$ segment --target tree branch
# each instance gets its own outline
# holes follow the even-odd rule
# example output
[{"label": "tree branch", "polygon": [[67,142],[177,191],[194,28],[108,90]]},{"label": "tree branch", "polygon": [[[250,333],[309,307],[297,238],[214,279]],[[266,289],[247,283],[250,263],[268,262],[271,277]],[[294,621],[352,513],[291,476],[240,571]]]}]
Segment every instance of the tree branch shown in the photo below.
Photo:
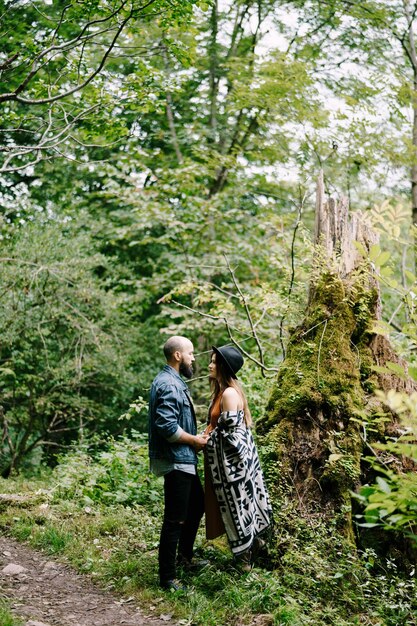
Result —
[{"label": "tree branch", "polygon": [[284,359],[286,354],[283,338],[283,328],[285,319],[288,312],[289,306],[289,300],[292,293],[295,277],[295,244],[297,232],[301,222],[304,205],[307,197],[307,193],[306,191],[300,200],[296,222],[293,233],[291,244],[291,274],[290,283],[287,292],[287,306],[282,316],[280,321],[279,332],[279,338],[283,356]]},{"label": "tree branch", "polygon": [[[262,359],[261,361],[257,359],[244,349],[238,341],[233,337],[232,330],[240,332],[239,329],[233,327],[225,316],[215,316],[203,312],[172,299],[170,300],[176,305],[200,316],[215,321],[222,321],[226,327],[229,337],[233,344],[237,346],[246,357],[257,365],[261,370],[264,377],[266,372],[272,372],[277,373],[279,369],[275,368],[267,367]],[[248,337],[248,339],[254,337],[253,332]],[[159,303],[163,302],[163,298],[161,298],[158,302]]]},{"label": "tree branch", "polygon": [[279,370],[276,368],[272,368],[266,367],[264,363],[261,362],[245,350],[237,340],[235,340],[231,332],[231,328],[226,317],[224,320],[229,337],[232,343],[250,360],[260,367],[263,375],[266,372],[272,372],[277,373]]},{"label": "tree branch", "polygon": [[[249,307],[247,300],[240,287],[238,283],[236,278],[235,273],[230,264],[226,254],[224,256],[227,266],[229,272],[232,278],[232,280],[243,304],[248,321],[251,329],[252,335],[256,343],[258,349],[260,362],[264,365],[264,356],[262,347],[258,336],[256,330]],[[264,373],[263,369],[262,371],[263,375]]]},{"label": "tree branch", "polygon": [[[166,108],[168,124],[170,131],[172,144],[177,158],[178,164],[182,165],[183,161],[183,157],[180,148],[176,131],[172,106],[172,97],[170,92],[168,88],[166,90]],[[168,81],[169,71],[167,49],[166,44],[162,41],[161,49],[164,60],[165,70],[165,79],[167,83]]]},{"label": "tree branch", "polygon": [[[106,22],[113,18],[120,13],[127,3],[126,0],[112,14],[99,20],[94,20],[86,24],[77,36],[70,41],[59,45],[55,45],[51,46],[37,55],[33,62],[31,71],[21,84],[13,92],[0,95],[0,102],[13,100],[25,104],[34,105],[51,103],[60,100],[81,90],[87,86],[102,70],[108,57],[115,46],[116,42],[124,28],[133,15],[152,4],[156,0],[151,0],[136,11],[132,9],[124,20],[120,24],[98,67],[88,78],[78,85],[60,94],[46,98],[37,99],[25,98],[19,96],[33,77],[40,69],[37,64],[42,59],[51,52],[64,51],[74,47],[79,43],[87,39],[92,39],[97,37],[98,33],[93,33],[84,37],[84,33],[93,25]],[[106,29],[106,33],[110,29]]]},{"label": "tree branch", "polygon": [[415,75],[417,71],[417,55],[414,35],[413,28],[413,17],[410,11],[410,5],[408,0],[403,1],[405,15],[407,20],[408,26],[407,33],[410,48],[408,49],[404,43],[403,47],[409,55],[414,71],[414,83],[415,87],[416,79]]},{"label": "tree branch", "polygon": [[[98,104],[92,106],[77,114],[73,119],[69,120],[65,111],[63,111],[63,115],[66,125],[50,137],[53,123],[51,110],[48,111],[49,120],[37,144],[30,146],[20,146],[2,147],[0,151],[11,151],[0,168],[1,173],[21,171],[32,165],[32,166],[45,159],[41,152],[54,151],[70,137],[82,145],[70,134],[70,130],[76,125],[76,123],[100,107]],[[10,163],[15,159],[23,157],[33,153],[37,153],[36,159],[27,163],[18,166],[16,165],[11,166]]]}]

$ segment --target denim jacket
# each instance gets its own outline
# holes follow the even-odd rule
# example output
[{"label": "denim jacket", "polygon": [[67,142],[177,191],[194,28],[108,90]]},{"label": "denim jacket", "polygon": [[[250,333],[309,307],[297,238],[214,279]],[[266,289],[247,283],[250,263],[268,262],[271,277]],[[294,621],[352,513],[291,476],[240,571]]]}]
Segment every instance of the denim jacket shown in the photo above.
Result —
[{"label": "denim jacket", "polygon": [[166,364],[161,372],[155,378],[151,387],[149,409],[149,455],[151,459],[164,459],[173,463],[197,464],[197,456],[193,447],[188,444],[168,441],[176,432],[180,428],[194,436],[197,432],[197,427],[194,409],[187,386],[175,369]]}]

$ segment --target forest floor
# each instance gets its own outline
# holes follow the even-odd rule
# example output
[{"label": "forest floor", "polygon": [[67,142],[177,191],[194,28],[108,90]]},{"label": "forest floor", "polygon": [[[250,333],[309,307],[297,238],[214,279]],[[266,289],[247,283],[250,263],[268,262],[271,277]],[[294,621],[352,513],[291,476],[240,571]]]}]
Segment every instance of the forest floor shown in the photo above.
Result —
[{"label": "forest floor", "polygon": [[31,480],[21,477],[0,481],[0,626],[164,626],[271,626],[275,624],[300,626],[417,626],[417,590],[414,566],[407,571],[397,571],[396,563],[380,560],[374,568],[375,553],[360,556],[330,528],[297,525],[293,536],[277,535],[281,552],[277,555],[273,570],[267,557],[247,574],[241,574],[234,568],[229,548],[224,537],[207,544],[202,527],[196,543],[198,557],[210,560],[210,565],[193,575],[180,572],[188,591],[177,593],[163,592],[157,584],[157,550],[161,520],[159,484],[149,483],[148,492],[156,497],[145,505],[95,502],[87,503],[78,490],[68,488],[68,481],[78,481],[84,464],[90,474],[99,476],[93,464],[87,465],[81,457],[62,473],[60,486],[51,474]]},{"label": "forest floor", "polygon": [[1,595],[8,601],[14,615],[22,619],[24,626],[168,626],[174,624],[169,614],[161,614],[158,618],[154,615],[146,615],[135,605],[132,598],[118,598],[110,592],[102,590],[89,581],[87,576],[79,574],[69,567],[9,538],[0,537],[0,581]]}]

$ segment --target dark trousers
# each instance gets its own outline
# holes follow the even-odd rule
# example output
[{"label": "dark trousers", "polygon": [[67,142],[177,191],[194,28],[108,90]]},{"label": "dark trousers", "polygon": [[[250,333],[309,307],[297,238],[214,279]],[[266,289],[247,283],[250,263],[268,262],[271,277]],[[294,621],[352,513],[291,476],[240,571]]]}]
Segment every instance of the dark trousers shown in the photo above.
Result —
[{"label": "dark trousers", "polygon": [[174,579],[176,574],[177,551],[179,559],[184,558],[190,561],[193,555],[193,547],[200,522],[204,512],[204,495],[199,476],[176,470],[173,470],[164,476],[164,518],[160,537],[159,554],[159,574],[161,583]]}]

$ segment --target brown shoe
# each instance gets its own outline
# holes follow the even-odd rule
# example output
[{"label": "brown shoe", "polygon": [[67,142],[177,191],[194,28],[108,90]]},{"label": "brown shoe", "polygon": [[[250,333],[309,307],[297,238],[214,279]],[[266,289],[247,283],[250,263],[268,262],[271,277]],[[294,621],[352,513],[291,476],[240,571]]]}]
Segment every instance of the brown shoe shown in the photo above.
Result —
[{"label": "brown shoe", "polygon": [[252,568],[252,564],[251,562],[252,558],[252,554],[251,550],[247,550],[240,554],[235,556],[235,563],[238,570],[244,573],[250,572]]},{"label": "brown shoe", "polygon": [[179,557],[177,561],[177,565],[185,571],[192,573],[196,573],[200,571],[209,565],[209,561],[204,559],[198,559],[192,558],[191,560],[184,557]]},{"label": "brown shoe", "polygon": [[252,561],[255,561],[259,554],[261,550],[265,547],[266,543],[265,540],[264,540],[259,537],[255,537],[252,546]]},{"label": "brown shoe", "polygon": [[170,580],[164,581],[160,581],[160,585],[162,589],[172,592],[181,591],[187,591],[187,587],[180,581],[177,579],[172,579]]}]

